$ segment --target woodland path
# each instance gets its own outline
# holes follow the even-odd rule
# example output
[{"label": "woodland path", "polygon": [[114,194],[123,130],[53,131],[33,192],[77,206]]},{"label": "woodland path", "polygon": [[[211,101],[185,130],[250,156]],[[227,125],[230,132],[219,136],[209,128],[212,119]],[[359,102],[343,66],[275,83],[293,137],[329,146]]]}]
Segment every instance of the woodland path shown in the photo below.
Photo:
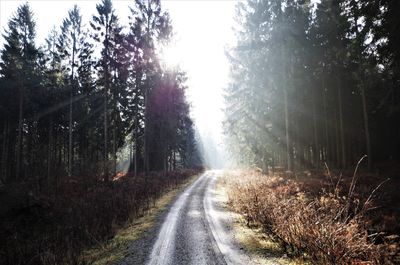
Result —
[{"label": "woodland path", "polygon": [[232,217],[224,208],[215,190],[216,186],[216,181],[221,172],[219,171],[208,171],[203,174],[180,194],[160,218],[156,226],[141,239],[134,243],[130,248],[130,255],[120,264],[177,265],[202,264],[212,265],[213,264],[252,264],[249,258],[239,246],[235,242],[231,231]]}]

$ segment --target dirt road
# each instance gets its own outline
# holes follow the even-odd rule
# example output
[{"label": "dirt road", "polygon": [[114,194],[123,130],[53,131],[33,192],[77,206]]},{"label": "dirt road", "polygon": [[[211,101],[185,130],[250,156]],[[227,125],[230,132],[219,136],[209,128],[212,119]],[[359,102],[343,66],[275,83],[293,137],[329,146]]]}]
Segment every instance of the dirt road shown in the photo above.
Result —
[{"label": "dirt road", "polygon": [[240,248],[235,243],[231,231],[231,223],[230,216],[220,204],[215,191],[216,181],[221,172],[219,171],[207,171],[181,193],[161,218],[157,226],[140,242],[138,242],[131,247],[132,257],[128,257],[122,264],[175,265],[202,264],[250,264],[249,259]]}]

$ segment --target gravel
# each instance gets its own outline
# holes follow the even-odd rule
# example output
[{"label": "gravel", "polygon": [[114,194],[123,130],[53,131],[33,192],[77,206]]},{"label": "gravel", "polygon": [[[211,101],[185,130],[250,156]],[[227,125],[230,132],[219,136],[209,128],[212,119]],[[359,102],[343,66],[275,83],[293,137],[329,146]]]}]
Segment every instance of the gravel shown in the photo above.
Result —
[{"label": "gravel", "polygon": [[220,173],[219,171],[207,171],[181,193],[175,199],[171,204],[159,217],[156,221],[156,225],[147,231],[143,237],[131,243],[128,251],[129,255],[118,265],[138,264],[159,265],[177,265],[200,264],[214,265],[221,264],[252,264],[249,258],[234,241],[231,231],[231,226],[232,222],[231,215],[222,206],[216,195],[215,188],[216,180]]}]

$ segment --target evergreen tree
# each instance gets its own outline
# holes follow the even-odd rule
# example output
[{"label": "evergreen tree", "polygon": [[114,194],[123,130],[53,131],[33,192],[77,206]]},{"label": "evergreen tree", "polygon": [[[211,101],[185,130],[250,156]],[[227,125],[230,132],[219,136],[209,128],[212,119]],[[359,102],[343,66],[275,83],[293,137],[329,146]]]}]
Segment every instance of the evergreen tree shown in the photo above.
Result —
[{"label": "evergreen tree", "polygon": [[104,172],[105,180],[107,181],[109,177],[108,157],[109,153],[108,147],[109,143],[108,135],[109,111],[109,98],[111,93],[112,71],[112,51],[115,47],[115,42],[117,35],[120,30],[120,26],[118,24],[118,18],[115,14],[111,0],[104,0],[96,6],[97,12],[97,16],[93,16],[92,22],[90,24],[94,32],[93,39],[102,45],[101,57],[97,66],[99,70],[98,73],[100,77],[98,83],[103,89],[104,104],[103,102],[104,111],[103,113],[104,123],[103,127],[104,129],[103,135],[104,139],[104,151],[103,149],[104,157]]},{"label": "evergreen tree", "polygon": [[27,109],[33,107],[28,100],[32,94],[33,90],[38,87],[39,79],[36,72],[38,51],[35,44],[35,38],[36,34],[35,27],[35,23],[33,19],[33,14],[28,3],[19,7],[15,15],[11,19],[8,24],[8,29],[5,38],[5,45],[1,55],[1,73],[6,83],[6,90],[13,91],[12,93],[17,95],[18,106],[14,109],[11,105],[9,108],[14,113],[18,113],[16,118],[9,117],[11,119],[5,123],[13,124],[17,119],[15,154],[15,178],[18,179],[22,177],[21,168],[26,157],[24,153],[23,146],[24,135],[23,128],[27,123],[26,117],[26,113],[33,113],[34,109]]},{"label": "evergreen tree", "polygon": [[131,12],[134,18],[134,22],[131,28],[135,34],[141,34],[136,37],[140,39],[137,42],[140,46],[142,54],[142,64],[140,77],[143,77],[141,91],[143,92],[144,104],[144,112],[143,153],[143,167],[146,172],[149,171],[149,145],[148,147],[149,138],[147,112],[148,101],[152,90],[155,86],[158,78],[156,73],[160,73],[157,56],[157,45],[167,42],[171,34],[171,27],[168,13],[162,11],[160,0],[153,0],[145,1],[135,0],[135,6],[131,8]]},{"label": "evergreen tree", "polygon": [[[160,1],[136,2],[132,12],[129,33],[124,35],[110,0],[103,0],[97,7],[97,15],[93,17],[89,32],[83,25],[79,8],[76,4],[68,13],[59,30],[52,29],[42,48],[35,48],[35,24],[28,4],[22,5],[9,23],[5,46],[1,53],[0,87],[0,145],[0,172],[2,181],[9,182],[12,175],[20,179],[24,176],[34,180],[38,188],[51,187],[57,190],[60,178],[64,176],[98,175],[98,161],[103,163],[101,174],[106,182],[116,172],[119,150],[126,145],[128,134],[135,146],[134,173],[150,170],[169,170],[186,166],[198,166],[202,163],[198,153],[192,121],[189,114],[190,109],[185,99],[185,76],[183,72],[162,68],[159,62],[159,49],[169,41],[171,30],[168,14],[161,11]],[[100,57],[94,58],[95,45],[88,38],[89,34],[101,49]]]},{"label": "evergreen tree", "polygon": [[69,102],[68,129],[68,175],[71,176],[73,169],[73,105],[74,99],[77,95],[77,65],[79,54],[82,48],[78,44],[82,44],[85,37],[82,30],[82,17],[79,9],[77,5],[75,5],[68,13],[68,17],[64,19],[61,29],[58,46],[59,52],[63,61],[64,70],[66,73],[68,81],[67,83],[70,91]]}]

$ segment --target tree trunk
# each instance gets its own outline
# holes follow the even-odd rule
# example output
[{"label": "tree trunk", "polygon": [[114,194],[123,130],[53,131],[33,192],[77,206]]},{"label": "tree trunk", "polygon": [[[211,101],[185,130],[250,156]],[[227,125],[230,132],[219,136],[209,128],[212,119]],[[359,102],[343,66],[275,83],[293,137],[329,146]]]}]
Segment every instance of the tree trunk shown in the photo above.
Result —
[{"label": "tree trunk", "polygon": [[20,177],[21,163],[22,141],[22,136],[23,116],[23,102],[24,104],[23,95],[23,89],[21,83],[20,86],[19,105],[19,111],[18,126],[18,130],[16,148],[16,173],[15,171],[17,181]]},{"label": "tree trunk", "polygon": [[114,93],[113,100],[114,106],[113,115],[114,113],[113,122],[113,147],[112,145],[113,151],[113,176],[117,175],[116,174],[117,168],[117,153],[116,146],[117,148],[116,137],[116,122],[117,117],[116,112],[117,114],[116,106],[116,102],[115,95]]},{"label": "tree trunk", "polygon": [[176,153],[177,152],[173,151],[173,170],[176,170]]},{"label": "tree trunk", "polygon": [[52,158],[52,153],[53,135],[53,119],[51,116],[49,124],[49,133],[48,146],[48,150],[47,167],[47,184],[49,187],[49,185],[51,181],[51,174]]},{"label": "tree trunk", "polygon": [[324,119],[324,138],[325,136],[324,143],[324,149],[325,147],[324,156],[324,162],[328,163],[329,157],[330,148],[329,147],[329,137],[328,120],[329,120],[328,116],[326,98],[325,83],[323,77],[322,79],[323,99]]},{"label": "tree trunk", "polygon": [[72,88],[72,83],[71,85],[70,97],[69,108],[69,125],[68,150],[68,176],[71,177],[72,175],[72,104],[73,98],[72,100],[73,95]]},{"label": "tree trunk", "polygon": [[341,167],[343,170],[346,166],[346,156],[345,147],[344,134],[343,117],[342,104],[341,85],[341,79],[338,74],[337,82],[338,80],[338,99],[339,115],[340,135],[340,141],[341,161]]},{"label": "tree trunk", "polygon": [[147,86],[145,93],[145,99],[144,97],[145,103],[144,118],[145,122],[143,140],[144,138],[144,149],[143,156],[144,170],[146,173],[149,171],[148,156],[148,133],[148,119],[147,115],[148,101],[149,92],[148,94],[148,88]]},{"label": "tree trunk", "polygon": [[284,105],[285,111],[284,109],[285,118],[285,122],[286,140],[286,157],[287,161],[286,166],[288,171],[292,170],[291,152],[290,147],[290,143],[289,124],[289,120],[288,101],[288,97],[286,87],[284,90]]},{"label": "tree trunk", "polygon": [[335,152],[336,158],[336,166],[339,167],[340,167],[341,160],[340,157],[340,140],[339,129],[339,125],[338,116],[336,112],[334,112],[335,131],[335,139],[334,139],[336,146]]},{"label": "tree trunk", "polygon": [[108,182],[109,178],[108,173],[108,150],[107,141],[108,137],[107,132],[108,134],[107,123],[107,87],[106,85],[104,96],[104,156],[103,161],[104,165],[104,181]]},{"label": "tree trunk", "polygon": [[317,168],[319,168],[320,157],[319,156],[319,146],[318,135],[317,120],[317,116],[316,111],[317,113],[316,106],[316,91],[315,87],[313,90],[312,101],[313,121],[313,133],[314,137],[313,152],[313,158],[314,166]]},{"label": "tree trunk", "polygon": [[134,134],[135,132],[134,140],[135,138],[135,143],[134,160],[134,176],[137,176],[138,170],[137,171],[138,161],[138,143],[137,126],[137,121],[135,121],[136,124],[134,130],[135,130]]},{"label": "tree trunk", "polygon": [[72,146],[72,117],[72,110],[74,90],[74,73],[75,59],[76,41],[75,34],[75,30],[74,28],[73,37],[73,45],[71,61],[72,63],[71,67],[70,84],[70,92],[69,113],[69,132],[68,153],[68,176],[71,177],[72,175],[72,165],[73,161]]},{"label": "tree trunk", "polygon": [[104,90],[104,153],[103,164],[104,162],[103,168],[104,166],[104,181],[107,182],[109,181],[108,162],[108,147],[107,143],[108,139],[108,130],[107,126],[108,126],[107,116],[108,108],[107,103],[108,105],[108,94],[110,86],[109,85],[109,67],[108,65],[110,60],[109,59],[109,21],[107,21],[106,24],[106,30],[104,44],[105,42],[105,54],[104,75],[105,79]]},{"label": "tree trunk", "polygon": [[113,131],[113,170],[112,168],[113,172],[114,177],[115,176],[117,172],[117,159],[116,142],[116,130],[114,126]]},{"label": "tree trunk", "polygon": [[368,114],[367,109],[367,105],[364,87],[363,88],[363,83],[361,83],[360,90],[361,90],[361,94],[363,111],[364,124],[365,136],[367,153],[368,165],[368,169],[371,170],[372,166],[372,157],[370,140],[369,125]]},{"label": "tree trunk", "polygon": [[[139,138],[138,140],[139,122],[139,113],[138,109],[139,99],[138,97],[140,85],[140,81],[138,72],[136,73],[135,82],[135,86],[136,90],[135,97],[136,98],[138,99],[135,105],[134,111],[134,115],[136,115],[136,117],[134,119],[134,137],[135,143],[134,162],[134,176],[137,176],[138,170],[138,144]],[[139,60],[138,58],[135,59]]]},{"label": "tree trunk", "polygon": [[167,153],[165,149],[165,146],[163,149],[162,162],[163,160],[163,171],[165,174],[168,170],[168,158]]},{"label": "tree trunk", "polygon": [[8,121],[6,121],[4,122],[3,135],[2,148],[2,152],[1,169],[0,174],[3,182],[6,182],[7,178],[7,167],[8,147],[8,137],[9,125]]},{"label": "tree trunk", "polygon": [[38,160],[39,152],[39,136],[38,132],[39,124],[39,120],[37,116],[35,115],[34,121],[32,123],[32,131],[30,132],[30,136],[32,139],[32,146],[30,152],[29,151],[30,157],[30,174],[32,175],[36,182],[36,187],[38,192],[42,188],[41,169],[42,166],[39,166]]},{"label": "tree trunk", "polygon": [[[362,45],[361,40],[358,46],[358,64],[359,80],[360,84],[359,84],[361,95],[362,104],[363,112],[363,116],[365,136],[365,142],[367,154],[368,164],[368,169],[371,170],[372,166],[372,156],[370,140],[369,124],[368,117],[367,105],[365,93],[364,80],[364,76],[362,68],[363,55],[362,54]],[[356,26],[356,39],[362,39],[363,36],[359,37],[360,33],[360,29]],[[357,23],[359,17],[359,13],[358,12],[354,12],[355,15],[354,18]],[[354,8],[355,10],[359,11],[357,5],[355,5]]]}]

